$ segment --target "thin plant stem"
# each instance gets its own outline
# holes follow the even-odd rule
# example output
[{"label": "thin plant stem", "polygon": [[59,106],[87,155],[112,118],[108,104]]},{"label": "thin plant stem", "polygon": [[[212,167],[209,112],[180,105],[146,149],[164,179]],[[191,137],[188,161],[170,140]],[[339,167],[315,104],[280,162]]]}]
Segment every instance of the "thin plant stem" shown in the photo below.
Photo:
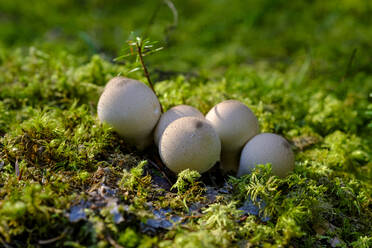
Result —
[{"label": "thin plant stem", "polygon": [[342,79],[341,80],[342,83],[350,74],[352,69],[352,67],[357,51],[357,48],[354,48],[351,55],[346,68],[346,71]]},{"label": "thin plant stem", "polygon": [[[147,68],[143,59],[142,48],[142,44],[140,44],[137,40],[136,44],[137,50],[142,67],[146,78],[147,78],[148,84],[149,82],[150,87],[156,96],[157,96],[156,92],[154,88],[149,74]],[[163,108],[160,102],[160,105],[161,113],[163,113]]]}]

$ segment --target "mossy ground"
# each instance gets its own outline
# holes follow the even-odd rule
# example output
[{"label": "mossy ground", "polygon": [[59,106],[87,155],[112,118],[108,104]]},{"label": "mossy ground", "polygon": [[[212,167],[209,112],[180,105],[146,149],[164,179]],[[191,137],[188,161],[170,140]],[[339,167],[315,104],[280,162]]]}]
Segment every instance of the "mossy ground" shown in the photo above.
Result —
[{"label": "mossy ground", "polygon": [[[120,1],[0,1],[0,247],[53,247],[60,246],[83,247],[312,247],[372,247],[372,134],[371,96],[372,90],[372,66],[370,59],[372,52],[372,4],[368,1],[274,1],[181,1],[173,1],[178,13],[177,23],[167,5],[158,6],[156,1],[124,3]],[[99,123],[96,116],[96,105],[106,81],[119,74],[146,81],[140,71],[130,72],[134,66],[132,62],[112,63],[131,32],[146,33],[152,39],[161,41],[165,50],[146,58],[160,100],[165,110],[177,104],[190,104],[205,113],[215,104],[226,99],[237,99],[248,105],[259,118],[261,131],[281,134],[290,141],[296,155],[296,164],[294,173],[283,179],[270,176],[270,167],[262,167],[244,178],[222,177],[216,169],[202,176],[192,172],[184,172],[178,180],[163,173],[153,148],[141,153],[131,147],[107,126]]]}]

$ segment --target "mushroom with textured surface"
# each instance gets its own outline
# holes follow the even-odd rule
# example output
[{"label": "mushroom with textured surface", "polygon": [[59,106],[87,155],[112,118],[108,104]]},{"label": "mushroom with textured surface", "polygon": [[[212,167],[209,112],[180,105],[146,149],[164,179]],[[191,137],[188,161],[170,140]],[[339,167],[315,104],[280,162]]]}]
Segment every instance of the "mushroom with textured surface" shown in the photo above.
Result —
[{"label": "mushroom with textured surface", "polygon": [[259,133],[259,124],[257,118],[249,108],[241,102],[234,100],[226,100],[216,105],[207,113],[206,118],[212,125],[214,127],[220,138],[222,146],[221,163],[221,167],[224,172],[237,172],[239,164],[239,157],[242,148],[247,141]]},{"label": "mushroom with textured surface", "polygon": [[213,167],[214,164],[219,161],[221,149],[221,143],[217,133],[211,125],[204,118],[192,117],[189,116],[180,118],[172,122],[164,131],[159,143],[159,150],[160,156],[165,165],[173,172],[178,173],[186,169],[196,170],[200,173],[206,172],[208,170]]},{"label": "mushroom with textured surface", "polygon": [[97,109],[98,117],[101,122],[105,122],[112,126],[115,131],[121,136],[141,150],[152,143],[152,139],[153,131],[160,117],[161,113],[160,104],[156,96],[148,86],[141,82],[136,80],[123,77],[113,77],[107,84],[99,100]]},{"label": "mushroom with textured surface", "polygon": [[188,116],[192,116],[202,118],[204,118],[204,116],[200,111],[195,108],[191,106],[185,105],[179,105],[174,107],[173,107],[167,111],[161,116],[159,121],[155,129],[154,136],[154,140],[156,145],[158,146],[159,144],[160,138],[165,130],[169,124],[178,119],[184,117]]},{"label": "mushroom with textured surface", "polygon": [[271,133],[262,133],[252,138],[244,147],[241,154],[239,169],[237,176],[241,176],[249,173],[254,169],[256,165],[263,164],[271,163],[272,169],[273,174],[280,177],[284,177],[288,175],[294,168],[294,154],[288,141],[279,135]]}]

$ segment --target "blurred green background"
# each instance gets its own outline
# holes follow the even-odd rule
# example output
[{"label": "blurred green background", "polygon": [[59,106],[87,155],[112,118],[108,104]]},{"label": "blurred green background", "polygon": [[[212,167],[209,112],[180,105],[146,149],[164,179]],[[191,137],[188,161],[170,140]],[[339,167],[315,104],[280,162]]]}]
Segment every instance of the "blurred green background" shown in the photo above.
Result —
[{"label": "blurred green background", "polygon": [[160,41],[165,48],[162,52],[148,59],[153,68],[183,72],[208,70],[209,73],[222,71],[232,64],[266,63],[281,70],[285,69],[296,63],[311,61],[313,75],[326,74],[330,77],[339,78],[343,76],[354,49],[357,49],[354,65],[358,72],[372,72],[371,56],[372,52],[372,2],[363,0],[305,0],[288,2],[283,0],[259,0],[237,1],[225,0],[187,1],[173,0],[173,9],[164,1],[158,1],[80,0],[27,0],[0,0],[0,46],[4,49],[33,46],[40,47],[48,51],[63,50],[86,56],[90,56],[96,53],[104,54],[109,60],[120,55],[120,51],[132,32],[137,35],[144,35],[153,40]]}]

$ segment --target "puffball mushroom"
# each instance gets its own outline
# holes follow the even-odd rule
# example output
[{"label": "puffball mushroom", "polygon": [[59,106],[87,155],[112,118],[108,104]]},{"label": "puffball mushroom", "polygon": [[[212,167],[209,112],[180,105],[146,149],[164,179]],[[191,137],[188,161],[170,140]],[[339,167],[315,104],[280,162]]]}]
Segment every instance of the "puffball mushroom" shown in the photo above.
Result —
[{"label": "puffball mushroom", "polygon": [[262,133],[252,138],[244,147],[241,154],[240,161],[239,170],[237,176],[241,176],[249,173],[254,169],[256,165],[260,164],[264,164],[271,163],[272,167],[272,173],[280,177],[285,177],[288,173],[292,171],[294,167],[294,154],[287,140],[280,136],[275,134],[269,133]]},{"label": "puffball mushroom", "polygon": [[228,172],[231,171],[236,172],[238,169],[240,152],[245,143],[254,136],[259,133],[259,124],[257,118],[249,108],[241,102],[234,100],[226,100],[216,105],[207,113],[206,118],[212,125],[217,132],[220,138],[222,146],[221,162],[221,166],[224,172]]},{"label": "puffball mushroom", "polygon": [[160,156],[165,165],[173,172],[178,173],[188,168],[202,173],[212,168],[215,163],[219,161],[221,149],[221,143],[217,133],[211,125],[204,118],[192,117],[189,116],[180,118],[172,122],[164,131],[159,143],[159,150]]},{"label": "puffball mushroom", "polygon": [[99,119],[101,122],[105,122],[112,126],[117,133],[141,150],[152,143],[152,133],[160,117],[161,113],[160,104],[156,96],[148,86],[141,82],[136,80],[123,77],[113,77],[107,84],[99,100],[97,110]]},{"label": "puffball mushroom", "polygon": [[154,140],[156,145],[158,146],[159,144],[160,138],[167,126],[174,121],[182,117],[191,116],[202,118],[204,118],[204,116],[200,111],[193,107],[186,105],[179,105],[172,108],[167,111],[161,116],[159,121],[155,129],[154,136]]}]

